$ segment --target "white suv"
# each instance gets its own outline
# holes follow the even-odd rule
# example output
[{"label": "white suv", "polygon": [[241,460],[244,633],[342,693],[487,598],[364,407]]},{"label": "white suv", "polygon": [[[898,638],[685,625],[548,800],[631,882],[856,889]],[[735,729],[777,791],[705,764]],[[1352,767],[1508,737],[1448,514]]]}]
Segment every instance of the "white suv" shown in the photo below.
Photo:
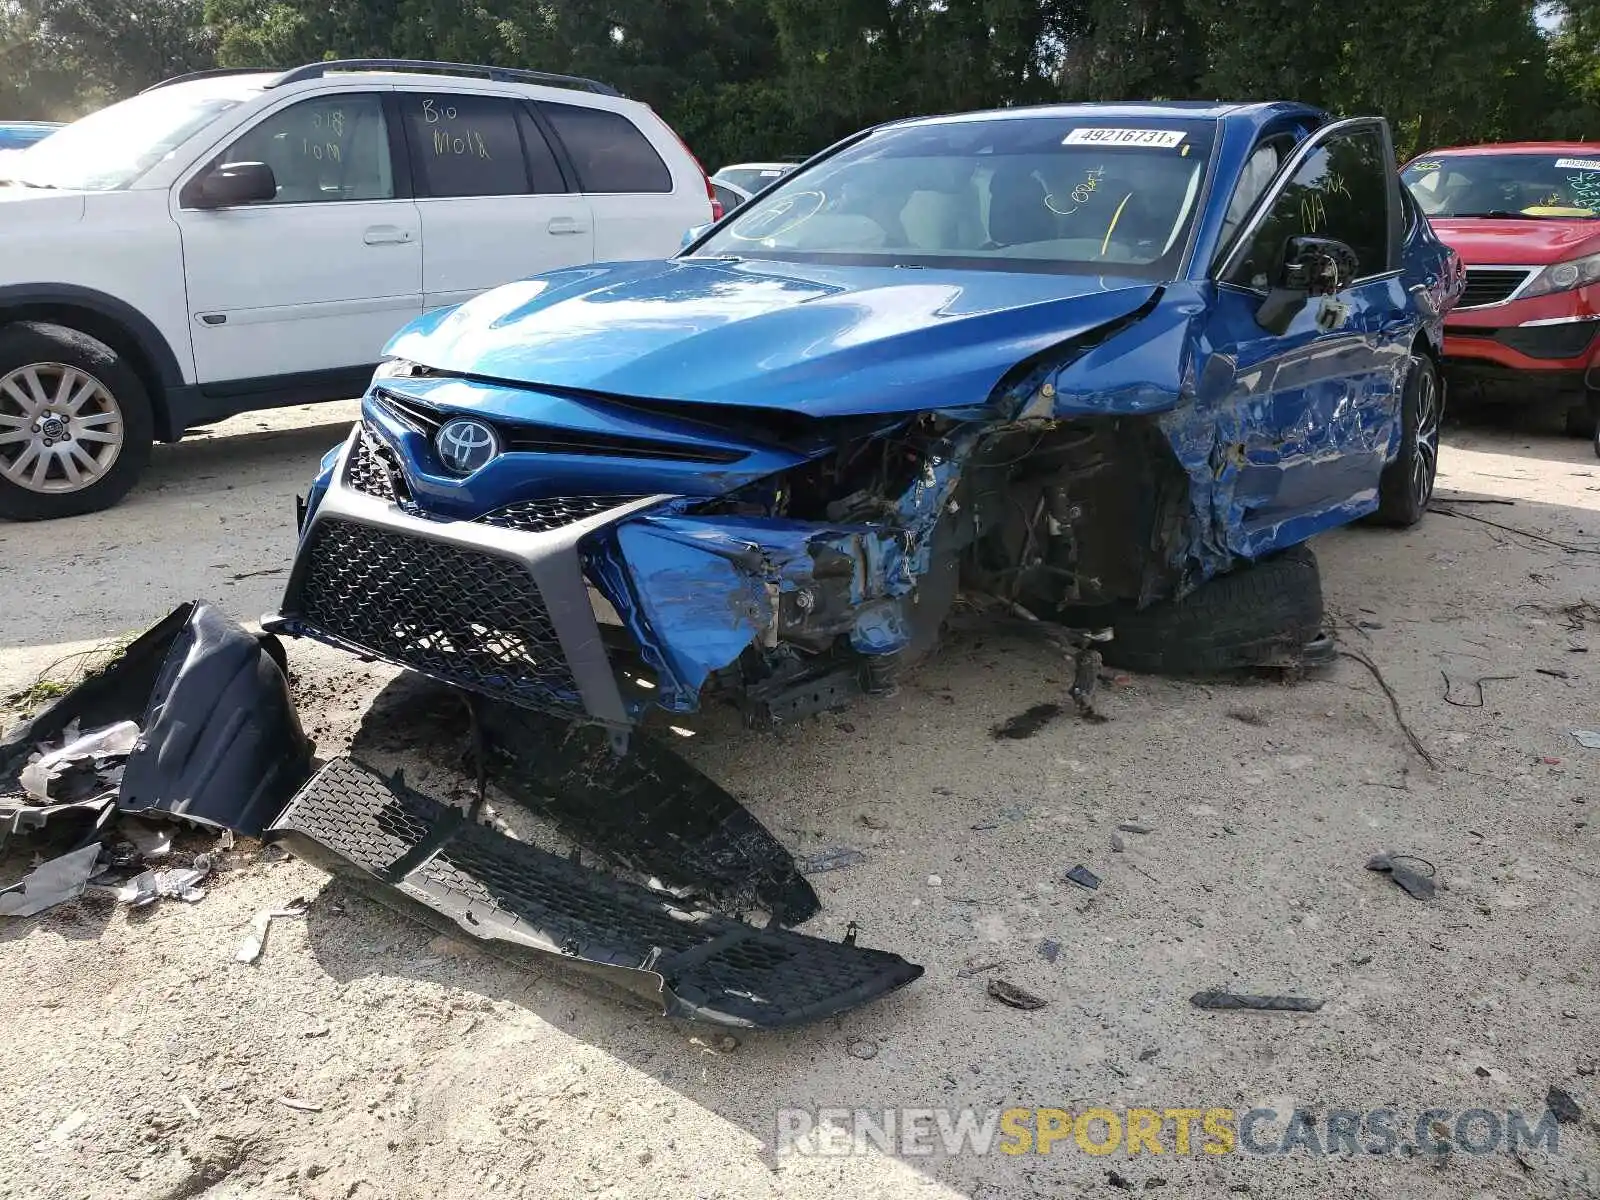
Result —
[{"label": "white suv", "polygon": [[707,178],[684,144],[650,109],[594,81],[519,70],[397,60],[315,63],[284,72],[209,72],[174,80],[87,117],[6,162],[0,193],[0,518],[40,519],[98,511],[120,500],[146,465],[152,440],[175,441],[187,430],[250,409],[355,396],[365,389],[385,342],[410,318],[529,274],[598,261],[661,258],[675,254],[687,229],[719,216]]}]

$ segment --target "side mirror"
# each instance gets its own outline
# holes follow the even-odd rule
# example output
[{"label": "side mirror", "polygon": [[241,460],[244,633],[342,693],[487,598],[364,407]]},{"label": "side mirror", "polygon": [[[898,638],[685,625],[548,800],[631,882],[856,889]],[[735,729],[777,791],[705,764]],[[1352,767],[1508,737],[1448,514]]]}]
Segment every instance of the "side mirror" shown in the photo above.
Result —
[{"label": "side mirror", "polygon": [[1287,238],[1274,283],[1257,316],[1258,322],[1269,334],[1282,335],[1310,298],[1334,296],[1352,283],[1358,268],[1358,257],[1349,245],[1335,239],[1305,236]]},{"label": "side mirror", "polygon": [[223,163],[194,181],[186,198],[195,207],[212,209],[238,206],[270,201],[276,198],[277,186],[274,174],[268,164],[257,162]]},{"label": "side mirror", "polygon": [[689,228],[684,234],[679,249],[685,249],[700,237],[711,227],[709,223]]}]

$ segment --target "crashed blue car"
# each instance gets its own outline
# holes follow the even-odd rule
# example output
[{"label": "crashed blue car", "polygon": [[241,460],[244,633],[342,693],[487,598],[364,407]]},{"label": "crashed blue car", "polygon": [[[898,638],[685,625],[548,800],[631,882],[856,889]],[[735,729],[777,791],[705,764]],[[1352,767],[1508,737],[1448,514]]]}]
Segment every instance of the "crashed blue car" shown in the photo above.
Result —
[{"label": "crashed blue car", "polygon": [[508,285],[414,321],[391,341],[348,440],[328,455],[303,505],[297,557],[273,628],[400,664],[461,688],[624,733],[653,713],[689,714],[715,695],[770,724],[892,689],[898,674],[933,649],[958,597],[981,611],[1083,635],[1129,661],[1161,640],[1156,665],[1212,662],[1198,649],[1290,650],[1315,635],[1321,603],[1306,539],[1359,519],[1404,526],[1421,519],[1433,490],[1443,398],[1438,373],[1444,318],[1462,288],[1462,270],[1400,186],[1389,129],[1380,118],[1336,120],[1303,104],[1147,104],[1024,108],[896,122],[849,137],[687,244],[673,260],[578,266]]}]

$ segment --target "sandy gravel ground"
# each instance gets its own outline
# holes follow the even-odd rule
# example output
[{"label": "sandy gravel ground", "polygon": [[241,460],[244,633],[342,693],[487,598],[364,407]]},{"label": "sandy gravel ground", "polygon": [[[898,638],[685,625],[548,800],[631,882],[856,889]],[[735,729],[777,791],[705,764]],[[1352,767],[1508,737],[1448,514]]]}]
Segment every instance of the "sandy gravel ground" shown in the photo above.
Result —
[{"label": "sandy gravel ground", "polygon": [[[1319,540],[1328,604],[1346,645],[1377,663],[1438,771],[1409,749],[1373,676],[1352,660],[1302,683],[1192,684],[1135,676],[1103,694],[1104,726],[1061,719],[1027,741],[993,741],[994,723],[1066,690],[1066,672],[1034,645],[997,638],[961,640],[896,696],[766,738],[713,717],[687,749],[799,853],[850,845],[867,861],[813,878],[825,907],[807,928],[835,938],[854,920],[863,939],[927,965],[925,979],[885,1001],[803,1030],[734,1039],[598,999],[556,972],[526,973],[408,923],[304,867],[240,844],[202,902],[127,913],[94,899],[0,926],[0,981],[11,1035],[0,1044],[0,1197],[149,1198],[814,1197],[1333,1196],[1442,1198],[1599,1195],[1600,750],[1583,750],[1569,731],[1600,728],[1600,608],[1600,553],[1600,465],[1584,443],[1513,431],[1454,431],[1447,442],[1440,489],[1516,503],[1461,506],[1406,533],[1352,529]],[[0,529],[0,694],[12,692],[62,656],[148,625],[182,600],[205,595],[246,619],[275,606],[291,547],[292,498],[350,416],[349,405],[246,417],[158,455],[147,486],[99,518]],[[775,1115],[783,1106],[1155,1108],[1396,1109],[1405,1141],[1419,1111],[1541,1111],[1554,1084],[1581,1107],[1553,1153],[1089,1156],[1067,1139],[1049,1154],[776,1156]],[[345,749],[390,673],[299,642],[290,646],[304,721],[326,756]],[[1187,997],[1216,986],[1326,999],[1312,1015],[1198,1012]],[[1424,905],[1362,865],[1383,850],[1406,850],[1437,864],[1439,896]],[[278,922],[257,965],[230,961],[251,914],[302,897],[313,902],[305,920]],[[985,996],[996,975],[1045,997],[1046,1008],[1017,1012]],[[1080,862],[1104,879],[1092,894],[1060,879]],[[1111,834],[1124,821],[1150,828],[1114,853]],[[430,788],[452,782],[411,762]]]}]

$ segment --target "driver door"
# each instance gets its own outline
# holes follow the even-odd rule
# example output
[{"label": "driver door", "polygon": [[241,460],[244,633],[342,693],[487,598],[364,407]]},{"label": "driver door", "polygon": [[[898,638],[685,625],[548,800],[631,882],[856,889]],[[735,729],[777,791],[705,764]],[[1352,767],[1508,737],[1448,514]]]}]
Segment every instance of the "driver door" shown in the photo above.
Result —
[{"label": "driver door", "polygon": [[[1397,427],[1410,346],[1421,323],[1400,279],[1401,199],[1388,128],[1382,120],[1366,118],[1332,123],[1307,140],[1293,153],[1222,256],[1207,334],[1215,354],[1201,385],[1199,403],[1219,409],[1218,478],[1231,478],[1231,511],[1225,516],[1231,550],[1251,557],[1294,543],[1376,508],[1378,481]],[[1355,253],[1359,268],[1334,297],[1310,297],[1281,333],[1271,333],[1260,324],[1262,306],[1281,273],[1287,241],[1301,235],[1345,242]]]}]

